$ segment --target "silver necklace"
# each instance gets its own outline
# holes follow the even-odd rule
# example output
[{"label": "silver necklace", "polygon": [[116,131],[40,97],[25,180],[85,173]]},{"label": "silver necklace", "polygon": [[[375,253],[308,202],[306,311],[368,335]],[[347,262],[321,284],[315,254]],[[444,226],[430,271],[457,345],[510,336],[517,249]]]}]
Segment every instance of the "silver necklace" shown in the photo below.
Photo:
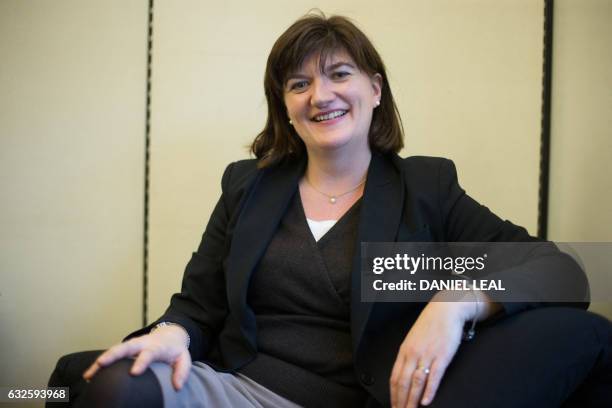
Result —
[{"label": "silver necklace", "polygon": [[330,204],[335,204],[339,198],[340,198],[356,190],[362,185],[364,184],[366,180],[365,178],[361,181],[356,186],[345,192],[337,195],[331,195],[324,192],[315,187],[308,179],[307,177],[304,177],[306,181],[314,190],[328,198]]}]

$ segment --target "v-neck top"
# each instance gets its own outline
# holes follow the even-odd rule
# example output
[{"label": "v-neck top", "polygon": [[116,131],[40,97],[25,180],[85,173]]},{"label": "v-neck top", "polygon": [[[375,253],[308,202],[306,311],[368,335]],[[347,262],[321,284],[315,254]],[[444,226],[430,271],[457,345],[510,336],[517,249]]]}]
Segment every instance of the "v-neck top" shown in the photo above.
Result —
[{"label": "v-neck top", "polygon": [[311,232],[316,242],[329,231],[337,221],[333,219],[329,220],[314,220],[307,218],[307,222]]},{"label": "v-neck top", "polygon": [[360,198],[353,203],[345,212],[339,219],[321,220],[313,220],[306,217],[301,198],[301,195],[298,189],[296,200],[297,199],[299,201],[299,205],[309,228],[314,239],[317,243],[322,237],[326,235],[329,230],[333,228],[336,223],[341,219],[353,216],[353,212],[355,211],[359,212],[361,204],[362,198]]},{"label": "v-neck top", "polygon": [[356,406],[363,403],[366,393],[357,380],[353,366],[350,327],[350,279],[354,254],[361,201],[356,202],[317,242],[309,228],[299,194],[296,193],[274,236],[250,280],[247,301],[255,317],[257,328],[258,353],[255,359],[238,371],[271,390],[299,404],[306,406],[316,405],[321,396],[325,394],[330,406]]}]

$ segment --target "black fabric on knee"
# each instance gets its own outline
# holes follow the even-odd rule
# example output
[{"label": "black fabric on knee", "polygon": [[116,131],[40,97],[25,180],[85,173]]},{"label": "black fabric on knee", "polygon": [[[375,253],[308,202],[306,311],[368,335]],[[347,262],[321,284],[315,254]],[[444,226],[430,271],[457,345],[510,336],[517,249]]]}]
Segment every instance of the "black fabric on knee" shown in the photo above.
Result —
[{"label": "black fabric on knee", "polygon": [[594,367],[589,376],[570,397],[564,404],[562,408],[608,407],[612,407],[612,323],[601,315],[590,314],[593,324],[593,329],[601,342],[601,350],[595,363]]},{"label": "black fabric on knee", "polygon": [[106,368],[102,368],[94,377],[77,400],[75,406],[79,408],[104,408],[108,407],[127,408],[162,408],[164,403],[161,388],[153,372],[149,368],[140,376],[134,376],[128,373],[135,360],[123,359]]},{"label": "black fabric on knee", "polygon": [[70,403],[46,402],[46,408],[58,408],[71,407],[73,402],[82,392],[86,384],[82,377],[84,372],[104,350],[95,350],[93,351],[88,351],[73,353],[64,356],[59,359],[53,372],[50,377],[48,384],[49,387],[69,387]]},{"label": "black fabric on knee", "polygon": [[[548,307],[527,311],[501,319],[491,325],[482,325],[473,341],[463,343],[445,373],[431,408],[464,407],[480,406],[502,408],[511,408],[527,406],[542,407],[560,407],[580,386],[584,387],[594,374],[609,372],[609,342],[610,324],[590,313],[579,309],[556,307]],[[597,401],[603,401],[603,405],[592,404],[581,398],[587,394],[593,402],[592,385],[585,389],[590,391],[576,396],[580,407],[612,406],[612,394],[608,379],[601,377],[601,382],[597,388]],[[609,386],[601,387],[607,382]]]}]

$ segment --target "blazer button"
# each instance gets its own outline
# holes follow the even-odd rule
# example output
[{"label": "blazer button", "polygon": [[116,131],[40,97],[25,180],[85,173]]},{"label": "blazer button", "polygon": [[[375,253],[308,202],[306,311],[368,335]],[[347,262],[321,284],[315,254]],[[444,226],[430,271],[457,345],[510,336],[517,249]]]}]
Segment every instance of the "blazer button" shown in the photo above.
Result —
[{"label": "blazer button", "polygon": [[374,377],[367,373],[361,373],[360,378],[361,382],[365,385],[369,385],[367,386],[373,385],[375,381]]}]

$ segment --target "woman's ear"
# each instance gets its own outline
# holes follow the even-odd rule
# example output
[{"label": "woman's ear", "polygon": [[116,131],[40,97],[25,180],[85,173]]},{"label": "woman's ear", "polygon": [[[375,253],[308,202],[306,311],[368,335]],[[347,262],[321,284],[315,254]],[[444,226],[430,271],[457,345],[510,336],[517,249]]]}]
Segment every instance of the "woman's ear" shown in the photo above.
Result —
[{"label": "woman's ear", "polygon": [[375,73],[371,78],[372,87],[374,91],[374,95],[376,99],[376,101],[380,101],[382,93],[382,90],[383,82],[381,74],[377,73]]}]

